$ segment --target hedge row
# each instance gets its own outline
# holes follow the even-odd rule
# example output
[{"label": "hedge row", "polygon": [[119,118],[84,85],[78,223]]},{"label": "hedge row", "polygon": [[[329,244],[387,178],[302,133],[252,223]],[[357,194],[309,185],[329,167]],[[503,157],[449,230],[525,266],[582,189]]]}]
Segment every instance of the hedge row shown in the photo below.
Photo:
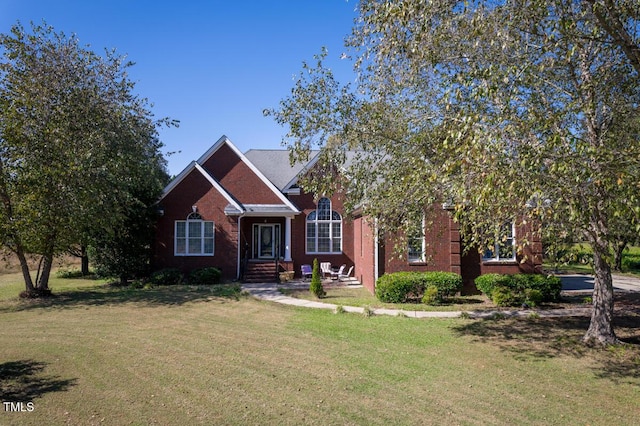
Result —
[{"label": "hedge row", "polygon": [[205,267],[191,271],[187,280],[181,271],[176,268],[167,268],[156,271],[151,275],[149,280],[151,284],[158,285],[178,285],[187,283],[193,285],[208,285],[220,283],[222,273],[221,273],[220,269],[213,267]]},{"label": "hedge row", "polygon": [[494,274],[487,274],[477,277],[475,280],[476,287],[499,306],[515,306],[525,303],[534,306],[541,302],[547,302],[556,301],[560,298],[561,284],[560,278],[541,274],[516,274],[512,275]]},{"label": "hedge row", "polygon": [[412,300],[422,300],[426,303],[436,303],[454,295],[462,289],[462,279],[459,274],[447,272],[395,272],[397,273],[386,274],[377,279],[375,292],[376,296],[380,301],[388,303],[402,303]]}]

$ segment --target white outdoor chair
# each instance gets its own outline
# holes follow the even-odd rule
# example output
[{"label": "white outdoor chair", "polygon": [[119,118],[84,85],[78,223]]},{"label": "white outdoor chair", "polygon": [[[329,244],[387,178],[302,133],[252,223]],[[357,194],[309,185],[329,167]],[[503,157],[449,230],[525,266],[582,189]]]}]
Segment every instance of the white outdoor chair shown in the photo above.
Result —
[{"label": "white outdoor chair", "polygon": [[331,271],[331,277],[333,280],[334,276],[338,280],[340,276],[343,275],[346,265],[342,264],[344,265],[341,265],[338,271]]},{"label": "white outdoor chair", "polygon": [[347,279],[349,279],[354,269],[354,266],[351,266],[346,274],[338,274],[338,280]]},{"label": "white outdoor chair", "polygon": [[332,275],[331,263],[329,262],[321,262],[320,265],[320,270],[322,274],[323,277],[330,276]]}]

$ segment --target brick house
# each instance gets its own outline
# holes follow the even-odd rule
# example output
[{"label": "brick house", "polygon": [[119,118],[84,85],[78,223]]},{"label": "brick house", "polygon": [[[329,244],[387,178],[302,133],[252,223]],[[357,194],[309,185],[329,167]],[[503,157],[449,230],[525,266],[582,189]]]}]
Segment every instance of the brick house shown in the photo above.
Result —
[{"label": "brick house", "polygon": [[440,209],[439,228],[422,235],[412,237],[408,242],[407,255],[400,259],[390,253],[390,239],[377,236],[372,222],[356,212],[352,221],[346,219],[341,193],[316,199],[296,185],[298,177],[315,164],[317,152],[312,153],[309,163],[290,166],[288,150],[251,150],[242,154],[226,136],[222,137],[196,161],[191,162],[165,189],[158,205],[162,214],[158,221],[154,246],[154,269],[173,267],[186,271],[207,266],[220,267],[225,279],[274,280],[277,274],[276,269],[293,271],[299,276],[301,264],[313,264],[313,259],[354,268],[353,276],[373,293],[376,278],[385,273],[407,270],[424,271],[430,270],[451,271],[461,274],[469,291],[473,290],[473,279],[481,274],[492,272],[508,273],[533,272],[540,266],[541,243],[537,240],[530,246],[526,262],[521,262],[515,251],[515,240],[526,229],[507,229],[506,247],[499,247],[482,255],[472,250],[463,255],[458,226],[446,209]]}]

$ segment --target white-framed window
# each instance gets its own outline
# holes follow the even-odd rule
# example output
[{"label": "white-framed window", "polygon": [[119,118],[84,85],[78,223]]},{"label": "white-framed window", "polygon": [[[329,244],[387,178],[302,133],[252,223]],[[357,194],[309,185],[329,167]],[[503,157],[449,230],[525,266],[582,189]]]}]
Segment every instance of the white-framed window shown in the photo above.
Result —
[{"label": "white-framed window", "polygon": [[425,240],[425,229],[424,218],[417,227],[416,225],[415,228],[409,230],[407,237],[408,249],[408,263],[424,263],[426,260],[425,251],[426,253]]},{"label": "white-framed window", "polygon": [[186,220],[175,222],[175,230],[174,253],[177,256],[212,256],[214,252],[215,226],[213,221],[205,221],[198,212],[194,212],[188,215]]},{"label": "white-framed window", "polygon": [[317,210],[310,212],[306,219],[306,253],[342,253],[342,219],[340,214],[331,209],[331,201],[327,198],[322,198],[318,201]]},{"label": "white-framed window", "polygon": [[515,226],[513,222],[507,222],[497,229],[495,240],[492,246],[486,247],[483,256],[483,261],[516,261],[516,245]]}]

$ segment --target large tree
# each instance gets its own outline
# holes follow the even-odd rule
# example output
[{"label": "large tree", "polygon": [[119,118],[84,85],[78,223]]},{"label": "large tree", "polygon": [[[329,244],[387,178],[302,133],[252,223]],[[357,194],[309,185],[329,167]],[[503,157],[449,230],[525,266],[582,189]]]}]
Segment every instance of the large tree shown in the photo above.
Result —
[{"label": "large tree", "polygon": [[[164,165],[157,136],[157,125],[165,120],[154,121],[147,100],[134,94],[134,85],[127,76],[127,69],[131,64],[111,50],[99,55],[80,45],[76,36],[67,36],[46,25],[32,25],[30,33],[19,23],[13,26],[9,34],[0,35],[0,207],[0,242],[16,254],[20,262],[27,292],[32,294],[47,293],[49,275],[54,257],[93,235],[115,229],[122,225],[134,206],[141,203],[133,189],[139,186],[149,187],[149,169],[163,169]],[[30,254],[41,256],[42,261],[34,283],[25,258]]]},{"label": "large tree", "polygon": [[[358,75],[356,87],[339,84],[324,63],[325,51],[314,65],[306,65],[289,98],[284,99],[277,110],[268,111],[277,121],[290,127],[286,139],[295,157],[305,156],[313,145],[325,146],[326,158],[334,163],[344,159],[346,150],[357,151],[356,160],[343,165],[347,179],[342,180],[352,205],[359,204],[365,212],[378,218],[378,226],[394,229],[407,225],[425,205],[438,201],[450,201],[468,247],[481,248],[494,245],[500,225],[509,221],[540,223],[557,233],[582,236],[594,251],[595,284],[591,324],[583,339],[590,343],[612,344],[618,341],[613,328],[613,297],[611,263],[617,228],[635,226],[640,215],[640,132],[636,125],[640,95],[634,53],[640,41],[637,1],[567,1],[563,0],[487,1],[412,0],[398,1],[362,0],[359,4],[359,16],[348,42]],[[322,192],[330,190],[336,179],[305,182],[311,190]],[[618,37],[601,24],[606,17],[614,16]],[[520,248],[528,242],[519,238]]]}]

